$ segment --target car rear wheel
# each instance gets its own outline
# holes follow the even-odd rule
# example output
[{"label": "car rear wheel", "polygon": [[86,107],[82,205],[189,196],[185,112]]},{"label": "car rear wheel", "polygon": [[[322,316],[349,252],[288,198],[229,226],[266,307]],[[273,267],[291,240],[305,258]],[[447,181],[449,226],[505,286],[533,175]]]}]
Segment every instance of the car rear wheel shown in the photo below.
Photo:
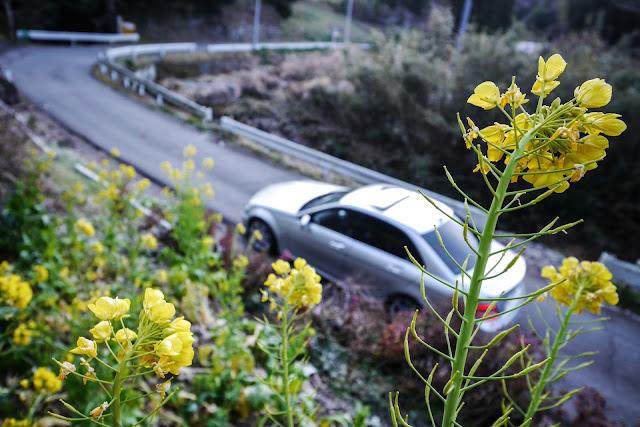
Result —
[{"label": "car rear wheel", "polygon": [[385,303],[385,307],[388,313],[392,316],[402,312],[410,312],[414,311],[420,307],[420,304],[413,298],[406,295],[393,295],[388,297]]},{"label": "car rear wheel", "polygon": [[264,252],[273,255],[277,253],[277,245],[272,231],[270,227],[263,221],[259,219],[252,219],[249,225],[249,236],[253,235],[254,231],[258,230],[262,237],[262,239],[258,240],[256,239],[253,244],[253,249],[258,252]]}]

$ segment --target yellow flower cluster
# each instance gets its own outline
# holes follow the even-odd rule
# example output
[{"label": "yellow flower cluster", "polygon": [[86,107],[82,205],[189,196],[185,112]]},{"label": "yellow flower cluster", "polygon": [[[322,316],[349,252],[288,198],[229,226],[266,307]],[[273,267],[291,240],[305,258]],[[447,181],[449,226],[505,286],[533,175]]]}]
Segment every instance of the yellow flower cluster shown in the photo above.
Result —
[{"label": "yellow flower cluster", "polygon": [[14,274],[10,274],[5,268],[0,277],[0,302],[5,305],[23,309],[28,305],[32,298],[33,292],[29,283],[22,281],[20,276]]},{"label": "yellow flower cluster", "polygon": [[594,313],[600,313],[600,308],[604,302],[615,306],[618,302],[618,296],[615,285],[611,282],[612,275],[608,269],[600,262],[579,261],[574,257],[565,258],[557,271],[553,266],[547,266],[542,269],[542,276],[548,279],[553,283],[559,283],[548,293],[561,304],[570,305],[578,295],[577,305],[575,310],[578,314],[584,309]]},{"label": "yellow flower cluster", "polygon": [[31,426],[32,422],[28,419],[20,420],[13,418],[6,418],[3,422],[2,427],[27,427]]},{"label": "yellow flower cluster", "polygon": [[151,249],[155,249],[158,247],[158,243],[157,239],[153,234],[149,233],[145,233],[141,238],[141,244],[145,247]]},{"label": "yellow flower cluster", "polygon": [[[463,132],[467,148],[471,148],[474,139],[479,138],[487,144],[487,154],[474,171],[482,170],[485,174],[489,173],[495,163],[505,157],[505,164],[519,146],[519,142],[529,130],[536,132],[517,159],[513,182],[520,176],[535,187],[547,187],[558,193],[565,191],[571,182],[579,181],[586,172],[597,167],[597,162],[605,157],[609,142],[605,136],[619,136],[626,128],[626,124],[615,113],[587,112],[588,108],[599,108],[607,105],[611,98],[613,88],[602,79],[596,78],[585,82],[575,89],[573,100],[562,105],[558,98],[549,106],[544,106],[533,114],[526,112],[522,106],[527,100],[514,82],[503,95],[493,82],[484,82],[476,87],[468,102],[484,109],[503,108],[507,105],[511,106],[515,116],[510,124],[499,123],[480,129],[468,118],[469,129]],[[536,81],[532,89],[532,93],[545,97],[560,84],[557,79],[564,70],[567,63],[557,54],[545,61],[540,57]],[[515,115],[519,108],[522,112]]]},{"label": "yellow flower cluster", "polygon": [[41,265],[36,265],[32,268],[33,274],[34,272],[33,281],[35,283],[40,283],[44,282],[49,278],[49,274],[47,269],[45,266]]},{"label": "yellow flower cluster", "polygon": [[145,350],[146,355],[142,357],[143,364],[147,367],[151,367],[159,377],[164,378],[167,373],[178,375],[181,367],[191,366],[194,355],[193,345],[194,339],[190,329],[191,323],[181,317],[171,320],[175,313],[175,307],[164,300],[164,295],[159,289],[146,288],[145,296],[139,331],[141,336],[145,328],[145,322],[151,322],[155,340],[155,344]]},{"label": "yellow flower cluster", "polygon": [[32,335],[35,335],[35,331],[28,327],[35,328],[35,322],[29,322],[29,327],[23,323],[19,324],[17,328],[13,331],[13,340],[16,345],[23,346],[30,344]]},{"label": "yellow flower cluster", "polygon": [[89,221],[84,218],[80,218],[74,223],[74,228],[77,232],[81,232],[90,237],[93,237],[95,234],[95,230],[93,226]]},{"label": "yellow flower cluster", "polygon": [[56,375],[48,368],[43,367],[39,367],[35,372],[33,378],[33,385],[36,391],[37,392],[42,394],[47,393],[54,393],[58,391],[62,388],[62,383]]},{"label": "yellow flower cluster", "polygon": [[[271,273],[268,277],[264,284],[270,292],[280,295],[284,299],[287,304],[292,305],[298,308],[309,307],[314,305],[320,303],[322,296],[322,285],[320,284],[321,278],[312,267],[311,268],[303,258],[297,258],[294,262],[294,268],[292,269],[289,263],[283,260],[276,261],[272,265],[275,274]],[[263,302],[266,302],[269,298],[267,293],[263,290]],[[275,302],[271,298],[272,308],[275,308]]]}]

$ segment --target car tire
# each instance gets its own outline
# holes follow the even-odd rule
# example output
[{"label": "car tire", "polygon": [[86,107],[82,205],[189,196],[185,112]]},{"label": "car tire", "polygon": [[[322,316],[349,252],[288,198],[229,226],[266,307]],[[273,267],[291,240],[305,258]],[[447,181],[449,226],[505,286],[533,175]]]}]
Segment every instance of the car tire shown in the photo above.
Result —
[{"label": "car tire", "polygon": [[409,296],[400,294],[396,295],[389,296],[385,302],[385,307],[387,312],[392,316],[396,315],[403,312],[412,312],[416,309],[420,308],[420,304],[413,298]]},{"label": "car tire", "polygon": [[277,244],[273,233],[270,227],[263,221],[259,219],[252,219],[249,224],[249,236],[253,235],[254,231],[259,231],[262,236],[262,239],[254,241],[253,248],[256,252],[265,253],[272,255],[277,255]]}]

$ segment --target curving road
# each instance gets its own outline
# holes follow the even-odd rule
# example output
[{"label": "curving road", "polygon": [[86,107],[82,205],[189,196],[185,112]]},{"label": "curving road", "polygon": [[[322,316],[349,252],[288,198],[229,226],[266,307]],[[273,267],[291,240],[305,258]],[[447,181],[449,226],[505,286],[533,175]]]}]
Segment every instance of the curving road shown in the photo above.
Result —
[{"label": "curving road", "polygon": [[76,47],[31,47],[12,50],[0,56],[0,63],[11,70],[21,94],[64,125],[94,144],[108,151],[115,146],[121,152],[121,160],[132,165],[142,173],[159,182],[166,182],[166,177],[159,169],[160,162],[168,161],[177,166],[182,160],[182,150],[188,144],[195,145],[199,159],[210,155],[215,161],[215,167],[206,173],[206,178],[217,192],[210,205],[227,219],[234,222],[240,220],[243,206],[252,194],[267,184],[300,178],[300,176],[239,150],[220,145],[209,135],[140,103],[111,88],[92,77],[90,70],[99,51],[104,50],[102,46]]},{"label": "curving road", "polygon": [[[166,180],[159,168],[160,162],[169,161],[175,164],[181,161],[183,147],[191,143],[197,148],[199,157],[210,156],[215,159],[215,167],[205,176],[217,191],[211,206],[232,221],[238,221],[245,203],[254,192],[268,184],[301,177],[243,152],[219,145],[208,135],[150,108],[99,82],[89,74],[97,53],[104,47],[85,47],[31,47],[12,50],[0,55],[0,64],[12,70],[19,91],[34,104],[75,132],[106,150],[116,147],[120,150],[122,160],[133,165],[144,174],[162,183]],[[567,389],[591,384],[604,394],[613,410],[610,416],[633,425],[640,422],[640,323],[637,317],[627,316],[618,311],[604,313],[612,317],[605,330],[577,339],[568,351],[573,354],[596,349],[600,351],[592,366],[567,376]],[[531,291],[544,285],[537,272],[530,269],[527,285]],[[543,305],[546,319],[552,319],[555,315],[550,305]],[[521,315],[520,324],[527,325],[526,315],[537,316],[531,309]]]}]

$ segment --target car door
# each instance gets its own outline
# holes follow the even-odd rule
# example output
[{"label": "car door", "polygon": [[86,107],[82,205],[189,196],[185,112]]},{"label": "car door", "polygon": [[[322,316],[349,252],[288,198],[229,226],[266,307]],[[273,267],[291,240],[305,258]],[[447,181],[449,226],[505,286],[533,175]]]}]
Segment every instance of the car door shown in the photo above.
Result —
[{"label": "car door", "polygon": [[373,293],[380,296],[395,294],[405,294],[417,298],[420,293],[420,271],[411,261],[405,250],[405,245],[414,257],[422,264],[421,257],[409,236],[402,230],[380,219],[363,212],[352,210],[347,210],[351,228],[350,233],[351,239],[348,243],[348,252],[345,264],[346,273],[365,285],[369,285]]},{"label": "car door", "polygon": [[345,278],[345,258],[348,253],[351,230],[350,221],[344,208],[328,208],[311,213],[308,222],[299,228],[291,239],[290,245],[292,253],[296,256],[304,257],[307,261],[327,278],[333,280]]}]

